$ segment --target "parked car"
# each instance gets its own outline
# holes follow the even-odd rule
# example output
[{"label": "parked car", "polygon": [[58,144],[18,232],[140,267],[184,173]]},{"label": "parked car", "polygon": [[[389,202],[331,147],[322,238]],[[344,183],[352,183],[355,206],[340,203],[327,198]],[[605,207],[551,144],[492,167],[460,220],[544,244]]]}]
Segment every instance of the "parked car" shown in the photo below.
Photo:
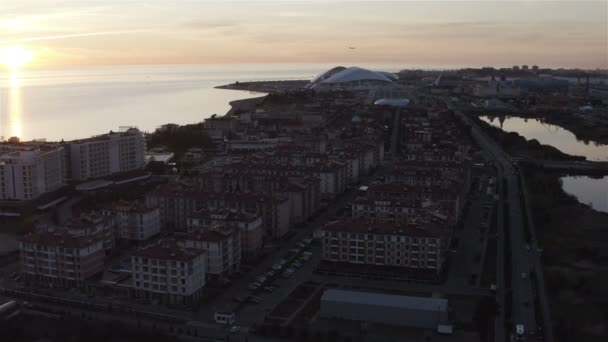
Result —
[{"label": "parked car", "polygon": [[261,303],[261,299],[257,297],[250,297],[248,300],[249,303],[259,304]]},{"label": "parked car", "polygon": [[266,292],[273,292],[275,288],[276,287],[270,286],[265,286],[264,289]]},{"label": "parked car", "polygon": [[239,303],[243,302],[244,300],[244,298],[240,297],[236,296],[238,297],[233,297],[233,301]]},{"label": "parked car", "polygon": [[259,276],[255,278],[257,282],[261,283],[260,284],[266,281],[268,279],[264,276]]},{"label": "parked car", "polygon": [[240,327],[238,326],[232,326],[230,329],[230,333],[233,334],[238,334],[240,330]]},{"label": "parked car", "polygon": [[272,270],[268,270],[270,271],[265,272],[265,274],[267,277],[271,277],[274,276],[275,272]]}]

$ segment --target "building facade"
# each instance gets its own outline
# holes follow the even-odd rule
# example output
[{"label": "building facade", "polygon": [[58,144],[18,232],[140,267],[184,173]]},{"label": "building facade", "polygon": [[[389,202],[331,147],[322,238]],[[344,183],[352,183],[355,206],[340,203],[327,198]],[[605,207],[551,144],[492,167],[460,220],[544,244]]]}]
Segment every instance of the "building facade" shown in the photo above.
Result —
[{"label": "building facade", "polygon": [[195,305],[201,297],[206,283],[206,250],[180,246],[173,240],[161,240],[155,243],[139,249],[131,254],[132,289],[135,297],[142,298],[167,304],[188,305]]},{"label": "building facade", "polygon": [[46,231],[48,232],[32,233],[23,237],[20,242],[20,254],[21,272],[27,280],[35,282],[44,286],[48,285],[60,287],[81,287],[84,281],[97,274],[102,273],[105,255],[102,241],[82,236],[75,236],[66,231]]},{"label": "building facade", "polygon": [[103,210],[104,215],[115,218],[117,225],[117,232],[116,236],[118,239],[132,241],[145,241],[159,234],[161,229],[160,212],[160,208],[151,207],[139,202],[133,202],[121,201],[111,205]]},{"label": "building facade", "polygon": [[140,169],[144,166],[145,160],[145,139],[141,131],[136,128],[130,128],[126,131],[117,133],[113,132],[87,139],[72,141],[68,143],[69,149],[71,178],[75,180],[81,180],[92,179],[107,176],[118,173]]},{"label": "building facade", "polygon": [[34,147],[5,145],[0,147],[0,200],[30,200],[35,199],[46,193],[54,191],[62,187],[66,184],[66,167],[64,149],[63,147]]},{"label": "building facade", "polygon": [[240,270],[241,256],[241,252],[239,230],[223,226],[217,226],[210,228],[185,234],[183,238],[178,241],[179,245],[185,248],[192,248],[205,250],[207,258],[207,266],[206,270],[208,278],[215,279],[222,279],[231,274]]},{"label": "building facade", "polygon": [[202,209],[192,214],[188,219],[188,232],[210,229],[219,225],[239,229],[241,257],[245,260],[251,260],[256,258],[260,255],[263,245],[264,229],[262,223],[262,219],[260,215],[238,211],[233,211],[226,209],[220,209],[214,210]]},{"label": "building facade", "polygon": [[322,251],[322,258],[327,261],[360,264],[377,265],[430,270],[439,274],[446,256],[446,251],[449,241],[449,234],[445,234],[439,229],[434,229],[420,225],[407,224],[403,225],[387,224],[376,224],[350,220],[333,223],[323,228]]}]

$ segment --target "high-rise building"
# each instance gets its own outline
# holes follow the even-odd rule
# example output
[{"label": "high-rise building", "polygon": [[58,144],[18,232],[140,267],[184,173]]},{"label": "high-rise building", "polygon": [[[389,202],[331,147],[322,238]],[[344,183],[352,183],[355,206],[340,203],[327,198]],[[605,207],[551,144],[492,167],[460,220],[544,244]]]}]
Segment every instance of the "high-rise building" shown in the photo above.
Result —
[{"label": "high-rise building", "polygon": [[144,166],[145,160],[145,139],[141,131],[136,128],[130,128],[124,132],[112,132],[91,138],[73,141],[69,142],[69,158],[70,162],[71,178],[75,180],[83,180],[97,178],[107,176],[118,173],[140,169]]},{"label": "high-rise building", "polygon": [[59,189],[65,185],[66,171],[64,148],[56,146],[1,145],[0,146],[0,200],[30,200],[35,199],[44,194]]}]

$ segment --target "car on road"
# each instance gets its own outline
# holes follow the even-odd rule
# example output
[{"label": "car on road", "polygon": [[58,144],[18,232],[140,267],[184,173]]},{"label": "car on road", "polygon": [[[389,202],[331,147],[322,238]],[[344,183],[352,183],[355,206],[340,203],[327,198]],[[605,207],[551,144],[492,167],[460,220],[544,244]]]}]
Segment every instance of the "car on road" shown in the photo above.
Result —
[{"label": "car on road", "polygon": [[249,297],[247,301],[247,302],[255,304],[259,304],[261,303],[261,299],[258,297]]},{"label": "car on road", "polygon": [[263,289],[267,292],[273,292],[275,288],[276,287],[270,286],[265,286]]},{"label": "car on road", "polygon": [[522,279],[526,279],[527,277],[527,275],[524,271],[521,275]]},{"label": "car on road", "polygon": [[264,276],[259,276],[255,278],[257,280],[255,281],[261,284],[263,283],[268,279]]},{"label": "car on road", "polygon": [[238,334],[240,330],[240,327],[238,326],[232,326],[230,329],[230,333],[233,334]]}]

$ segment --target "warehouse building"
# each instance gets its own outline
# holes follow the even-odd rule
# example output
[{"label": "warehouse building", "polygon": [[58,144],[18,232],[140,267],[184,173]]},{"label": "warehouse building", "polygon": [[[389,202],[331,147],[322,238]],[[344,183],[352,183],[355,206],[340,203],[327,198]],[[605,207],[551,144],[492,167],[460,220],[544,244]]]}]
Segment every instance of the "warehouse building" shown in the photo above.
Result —
[{"label": "warehouse building", "polygon": [[362,321],[401,326],[435,329],[439,325],[447,323],[448,319],[448,299],[442,299],[393,295],[331,289],[324,292],[321,299],[321,317],[329,319],[341,319]]}]

